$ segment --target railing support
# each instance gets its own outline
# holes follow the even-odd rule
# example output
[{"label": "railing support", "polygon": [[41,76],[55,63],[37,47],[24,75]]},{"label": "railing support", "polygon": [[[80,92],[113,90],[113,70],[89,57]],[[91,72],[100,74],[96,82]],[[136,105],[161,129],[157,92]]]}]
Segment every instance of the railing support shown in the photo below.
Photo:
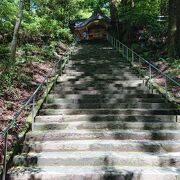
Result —
[{"label": "railing support", "polygon": [[127,47],[127,54],[126,52],[127,58],[128,62],[129,60],[129,51]]},{"label": "railing support", "polygon": [[36,114],[35,109],[35,104],[36,94],[33,98],[32,103],[32,131],[34,130],[35,116],[35,112]]},{"label": "railing support", "polygon": [[139,70],[141,67],[141,59],[140,55],[138,59],[139,63]]},{"label": "railing support", "polygon": [[165,77],[165,92],[166,100],[168,97],[168,88],[167,81],[167,77]]},{"label": "railing support", "polygon": [[152,69],[150,65],[149,66],[149,89],[152,90],[153,93],[152,86]]},{"label": "railing support", "polygon": [[62,68],[62,63],[63,65],[62,61],[61,59],[60,64],[60,75],[61,77],[63,72],[61,71],[63,71]]},{"label": "railing support", "polygon": [[134,60],[134,53],[133,50],[131,55],[132,57],[131,62],[133,66]]},{"label": "railing support", "polygon": [[47,77],[46,84],[46,105],[48,101],[48,90],[49,82],[48,84],[48,79]]}]

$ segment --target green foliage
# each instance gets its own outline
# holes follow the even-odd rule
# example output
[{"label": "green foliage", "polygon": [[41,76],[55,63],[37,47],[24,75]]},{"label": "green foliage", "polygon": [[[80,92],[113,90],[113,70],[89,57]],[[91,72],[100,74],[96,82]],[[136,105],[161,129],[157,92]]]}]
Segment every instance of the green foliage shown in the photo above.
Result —
[{"label": "green foliage", "polygon": [[[56,39],[60,39],[64,40],[68,42],[72,41],[72,36],[70,31],[68,27],[68,22],[72,16],[71,7],[72,9],[72,3],[70,8],[70,1],[65,5],[62,1],[60,6],[57,6],[59,2],[54,0],[55,1],[48,2],[50,1],[45,2],[47,3],[45,7],[44,6],[44,2],[38,1],[37,2],[36,0],[38,8],[40,5],[41,9],[42,10],[37,10],[33,13],[31,15],[26,11],[24,14],[24,20],[22,26],[22,31],[28,36],[45,36],[43,35],[49,36],[52,40]],[[69,10],[68,9],[68,14],[64,14],[67,8],[66,6],[68,6]],[[63,9],[61,6],[62,4],[64,7]]]},{"label": "green foliage", "polygon": [[119,6],[119,18],[126,21],[130,22],[131,24],[140,25],[148,25],[152,23],[153,22],[157,22],[157,18],[160,14],[160,5],[161,1],[159,0],[149,0],[143,1],[145,0],[138,0],[140,1],[135,1],[135,3],[133,6],[132,4],[125,1],[123,5],[123,1]]},{"label": "green foliage", "polygon": [[12,65],[12,63],[10,59],[7,59],[2,62],[4,63],[1,63],[2,73],[1,71],[0,78],[1,87],[0,91],[3,87],[4,89],[4,85],[9,87],[13,85],[13,80],[15,76],[14,77],[15,73],[15,65]]},{"label": "green foliage", "polygon": [[2,0],[0,3],[0,32],[4,32],[9,33],[9,30],[13,30],[14,24],[16,18],[17,12],[17,1],[11,0]]},{"label": "green foliage", "polygon": [[7,57],[7,56],[9,52],[9,48],[7,44],[0,44],[0,57]]}]

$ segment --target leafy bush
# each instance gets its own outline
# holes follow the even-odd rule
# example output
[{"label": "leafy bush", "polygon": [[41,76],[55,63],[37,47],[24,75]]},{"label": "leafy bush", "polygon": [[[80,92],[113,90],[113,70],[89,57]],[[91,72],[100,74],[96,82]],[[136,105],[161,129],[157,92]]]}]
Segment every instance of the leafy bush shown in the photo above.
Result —
[{"label": "leafy bush", "polygon": [[56,20],[50,18],[49,16],[45,15],[40,17],[36,16],[28,17],[25,22],[24,20],[23,27],[23,31],[27,33],[25,34],[28,36],[42,36],[46,35],[50,37],[52,39],[62,39],[69,42],[72,41],[72,36],[69,28],[63,27],[63,24],[60,22]]},{"label": "leafy bush", "polygon": [[0,47],[0,57],[7,57],[9,52],[9,48],[8,45],[4,44],[1,44]]}]

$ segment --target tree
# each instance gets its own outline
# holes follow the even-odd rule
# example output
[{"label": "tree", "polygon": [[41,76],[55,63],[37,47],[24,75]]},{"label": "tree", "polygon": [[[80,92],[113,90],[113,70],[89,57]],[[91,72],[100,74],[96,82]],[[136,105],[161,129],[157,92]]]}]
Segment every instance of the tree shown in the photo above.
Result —
[{"label": "tree", "polygon": [[176,30],[176,0],[169,0],[168,12],[169,16],[168,23],[168,42],[167,40],[168,48],[168,56],[175,56],[175,46]]},{"label": "tree", "polygon": [[18,37],[19,30],[21,25],[23,14],[23,12],[25,4],[25,0],[20,0],[19,11],[15,26],[14,30],[13,37],[11,44],[10,52],[11,54],[11,59],[14,60],[15,60],[16,56],[16,52]]},{"label": "tree", "polygon": [[[178,11],[176,13],[176,19],[177,17],[176,21],[176,25],[177,29],[176,34],[176,53],[180,58],[180,11]],[[179,10],[180,8],[180,1],[178,0],[176,2],[176,8]]]},{"label": "tree", "polygon": [[110,14],[111,20],[113,24],[117,21],[118,15],[118,10],[119,0],[111,0],[109,1],[110,9]]},{"label": "tree", "polygon": [[111,23],[112,27],[111,28],[114,34],[115,35],[116,35],[119,40],[119,23],[118,25],[119,21],[119,5],[121,1],[119,0],[109,0],[110,14],[111,19]]}]

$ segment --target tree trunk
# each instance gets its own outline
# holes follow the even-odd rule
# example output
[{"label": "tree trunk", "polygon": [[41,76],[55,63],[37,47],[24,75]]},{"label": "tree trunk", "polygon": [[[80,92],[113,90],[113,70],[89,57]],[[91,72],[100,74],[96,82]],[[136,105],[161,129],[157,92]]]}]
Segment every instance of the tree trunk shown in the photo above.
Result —
[{"label": "tree trunk", "polygon": [[110,6],[110,12],[111,20],[114,24],[117,20],[118,18],[118,6],[120,2],[120,0],[109,0]]},{"label": "tree trunk", "polygon": [[114,31],[112,32],[116,34],[115,35],[119,34],[118,29],[118,24],[117,26],[118,22],[118,18],[119,20],[118,13],[118,6],[121,1],[122,0],[109,0],[110,8],[110,12],[111,22],[112,28],[110,28]]},{"label": "tree trunk", "polygon": [[14,60],[15,60],[16,56],[16,51],[17,45],[18,35],[22,20],[24,7],[25,5],[25,0],[20,0],[19,11],[15,26],[14,30],[13,37],[11,44],[10,50],[11,54],[11,59]]},{"label": "tree trunk", "polygon": [[176,14],[176,19],[177,17],[176,22],[177,29],[176,34],[176,56],[177,54],[180,58],[180,10],[179,12],[180,8],[180,1],[178,0],[177,0],[176,4],[177,2],[176,6],[178,10]]},{"label": "tree trunk", "polygon": [[169,12],[169,18],[168,33],[168,56],[172,57],[175,56],[175,45],[176,29],[176,0],[169,0],[169,7],[168,12],[169,10],[168,14]]}]

